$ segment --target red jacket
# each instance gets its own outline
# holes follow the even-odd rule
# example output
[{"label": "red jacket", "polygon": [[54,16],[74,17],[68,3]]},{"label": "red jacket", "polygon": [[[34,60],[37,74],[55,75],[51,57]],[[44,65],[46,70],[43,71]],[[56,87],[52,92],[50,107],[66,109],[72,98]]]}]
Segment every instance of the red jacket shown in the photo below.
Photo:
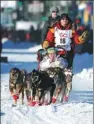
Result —
[{"label": "red jacket", "polygon": [[[65,28],[60,25],[60,22],[58,22],[51,28],[50,28],[47,34],[46,38],[44,42],[44,44],[47,44],[45,45],[44,46],[48,45],[47,46],[47,47],[51,46],[49,47],[54,47],[55,45],[55,37],[54,33],[55,31],[55,27],[56,27],[61,30],[70,30],[68,29],[72,30],[72,36],[71,40],[72,38],[71,42],[72,41],[70,45],[71,45],[71,50],[66,52],[67,54],[66,58],[68,62],[68,68],[72,67],[74,55],[75,54],[75,50],[74,47],[75,49],[75,44],[81,44],[85,42],[81,36],[80,37],[81,34],[79,34],[79,31],[80,30],[76,30],[74,25],[71,23],[68,24]],[[80,32],[81,33],[84,31],[82,29],[82,32]],[[48,42],[49,44],[46,43]],[[45,42],[46,40],[47,42]]]},{"label": "red jacket", "polygon": [[57,27],[58,29],[65,30],[72,29],[72,30],[73,31],[72,34],[73,32],[72,37],[72,41],[73,43],[71,44],[81,44],[84,42],[80,40],[79,37],[80,36],[77,31],[78,30],[75,30],[71,28],[73,27],[72,23],[69,23],[65,28],[60,25],[60,22],[58,22],[51,28],[50,28],[48,32],[45,40],[49,42],[50,46],[54,46],[55,45],[54,32],[54,28]]}]

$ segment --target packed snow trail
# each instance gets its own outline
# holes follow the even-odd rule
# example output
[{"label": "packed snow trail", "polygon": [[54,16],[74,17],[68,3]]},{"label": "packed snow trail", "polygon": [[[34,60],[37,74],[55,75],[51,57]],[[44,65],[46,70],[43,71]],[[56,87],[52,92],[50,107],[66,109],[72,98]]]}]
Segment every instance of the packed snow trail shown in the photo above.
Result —
[{"label": "packed snow trail", "polygon": [[[75,85],[79,88],[75,91],[76,90],[72,90],[72,91],[69,98],[69,102],[64,104],[56,103],[58,104],[53,104],[46,106],[38,106],[40,107],[34,106],[36,107],[27,106],[26,102],[24,105],[22,105],[18,104],[17,107],[12,107],[12,99],[9,92],[8,87],[9,74],[2,74],[1,83],[1,120],[1,124],[27,124],[41,124],[58,124],[62,123],[67,124],[93,124],[93,93],[92,89],[91,89],[85,85],[84,88],[85,90],[82,91],[80,90],[83,85],[79,78],[79,76],[77,80],[79,87],[75,84],[77,83],[73,84],[73,88],[75,87],[74,85]],[[84,83],[84,81],[86,82],[88,80],[83,80]],[[74,77],[76,78],[75,75]],[[90,85],[92,84],[91,82]]]},{"label": "packed snow trail", "polygon": [[[72,85],[72,90],[70,94],[69,100],[70,101],[62,105],[61,103],[53,104],[46,106],[45,105],[41,106],[34,106],[36,107],[27,106],[26,102],[26,100],[24,105],[20,105],[20,103],[15,107],[13,107],[11,106],[13,101],[9,91],[9,72],[12,67],[17,67],[21,69],[25,68],[28,72],[33,71],[31,70],[37,67],[37,62],[36,57],[34,53],[28,54],[29,51],[30,51],[35,52],[35,51],[40,48],[36,46],[36,48],[26,50],[28,51],[24,57],[23,54],[17,53],[16,54],[19,55],[19,58],[16,58],[15,54],[12,53],[10,54],[3,53],[2,56],[3,56],[6,54],[10,58],[8,63],[1,63],[1,113],[0,111],[1,119],[1,124],[47,124],[61,124],[59,123],[66,124],[93,124],[93,66],[92,68],[93,62],[93,56],[86,53],[87,54],[81,55],[76,55],[74,61],[74,73]],[[27,61],[26,63],[26,59],[27,58],[28,63]],[[27,53],[27,57],[25,56]]]}]

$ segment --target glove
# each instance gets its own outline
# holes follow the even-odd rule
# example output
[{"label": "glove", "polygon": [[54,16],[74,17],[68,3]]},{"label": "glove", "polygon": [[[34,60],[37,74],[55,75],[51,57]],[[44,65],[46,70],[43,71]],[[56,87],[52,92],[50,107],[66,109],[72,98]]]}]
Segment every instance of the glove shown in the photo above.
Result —
[{"label": "glove", "polygon": [[49,42],[48,41],[44,41],[42,45],[42,46],[44,49],[49,47]]},{"label": "glove", "polygon": [[79,38],[79,41],[82,43],[84,43],[87,39],[89,35],[89,33],[86,29]]}]

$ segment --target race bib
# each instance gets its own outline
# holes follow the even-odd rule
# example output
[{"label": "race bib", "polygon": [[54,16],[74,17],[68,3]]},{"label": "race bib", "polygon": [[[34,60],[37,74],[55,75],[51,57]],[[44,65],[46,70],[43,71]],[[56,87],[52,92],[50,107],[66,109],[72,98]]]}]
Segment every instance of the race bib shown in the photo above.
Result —
[{"label": "race bib", "polygon": [[71,49],[71,42],[72,34],[72,30],[59,30],[59,29],[55,27],[55,44],[56,42],[55,46],[57,47],[61,47],[68,51],[72,50]]}]

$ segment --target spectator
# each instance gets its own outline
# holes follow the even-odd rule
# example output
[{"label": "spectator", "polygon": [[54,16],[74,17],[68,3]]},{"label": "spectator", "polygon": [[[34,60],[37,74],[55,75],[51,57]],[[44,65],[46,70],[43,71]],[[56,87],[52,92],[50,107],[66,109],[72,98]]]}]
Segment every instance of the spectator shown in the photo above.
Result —
[{"label": "spectator", "polygon": [[31,26],[30,29],[30,41],[34,41],[35,39],[35,31],[33,26]]},{"label": "spectator", "polygon": [[46,21],[42,30],[42,36],[41,41],[42,43],[45,39],[48,31],[51,26],[52,28],[52,24],[53,26],[58,20],[59,22],[60,16],[57,14],[59,13],[59,9],[55,6],[52,6],[50,9],[50,16],[48,17],[48,21]]}]

